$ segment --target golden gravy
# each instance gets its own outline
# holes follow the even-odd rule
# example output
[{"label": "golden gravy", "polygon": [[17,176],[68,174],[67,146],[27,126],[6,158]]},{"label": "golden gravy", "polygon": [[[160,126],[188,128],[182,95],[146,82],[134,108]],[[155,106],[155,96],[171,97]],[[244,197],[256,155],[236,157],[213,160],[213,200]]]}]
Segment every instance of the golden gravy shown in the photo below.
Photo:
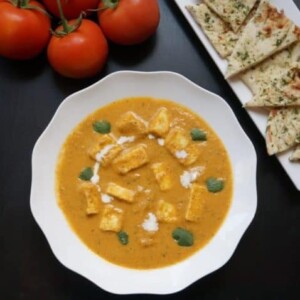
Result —
[{"label": "golden gravy", "polygon": [[110,262],[131,268],[143,269],[158,268],[182,261],[203,247],[217,232],[225,218],[231,203],[233,180],[229,157],[221,140],[205,121],[188,109],[171,101],[146,97],[122,99],[112,103],[92,113],[77,126],[66,139],[61,151],[56,172],[57,196],[59,205],[72,228],[82,241],[93,251]]}]

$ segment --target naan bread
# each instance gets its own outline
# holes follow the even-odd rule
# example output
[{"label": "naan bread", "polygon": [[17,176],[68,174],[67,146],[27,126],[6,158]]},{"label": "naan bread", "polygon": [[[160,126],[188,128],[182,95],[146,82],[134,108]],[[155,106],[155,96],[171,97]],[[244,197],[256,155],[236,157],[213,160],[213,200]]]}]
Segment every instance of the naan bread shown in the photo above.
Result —
[{"label": "naan bread", "polygon": [[243,31],[248,21],[253,17],[258,5],[257,3],[251,11],[243,24],[237,33],[233,32],[232,28],[216,14],[205,4],[201,3],[196,5],[190,5],[186,6],[187,10],[189,11],[193,18],[200,26],[207,37],[215,49],[223,59],[224,58],[228,57],[232,52],[242,31]]},{"label": "naan bread", "polygon": [[290,67],[292,63],[296,62],[300,62],[300,41],[279,52],[266,59],[266,60],[244,72],[239,76],[243,81],[250,89],[254,95],[260,94],[265,87],[266,83],[272,81],[277,77],[284,74],[286,70]]},{"label": "naan bread", "polygon": [[234,32],[238,32],[240,28],[244,22],[257,1],[258,0],[204,0],[208,7],[212,10],[223,20],[229,24]]},{"label": "naan bread", "polygon": [[296,148],[289,158],[290,160],[291,161],[300,162],[300,145],[296,147]]},{"label": "naan bread", "polygon": [[292,64],[294,62],[300,62],[300,42],[299,42],[295,43],[295,44],[291,46],[291,60]]},{"label": "naan bread", "polygon": [[[290,157],[289,156],[290,161],[300,162],[300,145],[298,146],[297,146],[295,150],[293,152]],[[300,139],[299,142],[300,144]]]},{"label": "naan bread", "polygon": [[266,77],[260,81],[260,92],[254,96],[252,100],[246,103],[245,106],[252,107],[279,107],[294,106],[300,107],[300,63],[292,63],[288,68],[271,68],[272,73],[269,77]]},{"label": "naan bread", "polygon": [[266,142],[268,154],[271,155],[287,150],[292,147],[296,145],[299,141],[300,131],[300,108],[287,108],[283,109],[274,109],[270,112],[267,124],[266,137]]},{"label": "naan bread", "polygon": [[279,76],[283,75],[287,68],[289,68],[291,61],[292,56],[290,47],[276,54],[265,60],[265,61],[241,74],[240,77],[243,81],[250,89],[254,95],[258,95],[262,94],[263,90],[265,89],[266,85],[270,86],[270,82],[273,82]]},{"label": "naan bread", "polygon": [[[265,61],[241,74],[241,78],[243,81],[250,89],[254,95],[253,99],[245,104],[245,106],[253,107],[262,106],[272,107],[273,106],[299,106],[298,91],[293,84],[292,80],[296,81],[297,76],[296,72],[300,62],[300,43],[298,42],[265,60]],[[288,97],[285,90],[291,88],[291,97]],[[294,74],[294,78],[290,77]]]},{"label": "naan bread", "polygon": [[300,36],[300,29],[295,25],[285,16],[283,12],[280,12],[266,0],[263,0],[259,5],[254,16],[247,24],[232,53],[228,58],[228,67],[226,77],[231,77],[250,68],[251,67],[256,65],[275,53],[279,52],[298,40]]},{"label": "naan bread", "polygon": [[234,47],[239,36],[233,32],[229,25],[220,18],[203,3],[197,5],[189,5],[186,7],[194,19],[201,27],[203,31],[215,49],[219,54],[223,58],[224,58],[231,54]]}]

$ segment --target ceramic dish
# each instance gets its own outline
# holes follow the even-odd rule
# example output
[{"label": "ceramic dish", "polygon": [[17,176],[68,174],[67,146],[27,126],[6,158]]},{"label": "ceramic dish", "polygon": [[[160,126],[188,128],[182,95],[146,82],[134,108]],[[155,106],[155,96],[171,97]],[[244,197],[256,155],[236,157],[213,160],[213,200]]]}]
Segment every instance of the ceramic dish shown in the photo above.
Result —
[{"label": "ceramic dish", "polygon": [[[186,8],[186,5],[189,5],[199,3],[199,0],[175,0],[179,8],[194,31],[223,75],[225,73],[227,66],[227,61],[219,56],[210,43],[204,34],[199,25],[195,22]],[[279,161],[290,178],[298,190],[300,190],[300,169],[299,164],[289,162],[290,151],[276,155]],[[282,0],[274,0],[269,1],[279,9],[283,9],[285,13],[295,24],[300,25],[300,12],[292,0],[280,1]],[[235,79],[226,80],[242,104],[245,104],[248,100],[252,98],[252,94],[245,84],[241,80]],[[267,119],[268,116],[264,110],[255,109],[257,110],[247,110],[250,116],[263,136],[265,135],[265,131]]]},{"label": "ceramic dish", "polygon": [[[143,73],[137,72],[124,71],[112,74],[91,86],[70,96],[62,103],[48,126],[35,145],[32,158],[32,181],[30,205],[34,217],[44,233],[52,250],[59,261],[68,268],[82,275],[107,291],[118,294],[148,293],[155,294],[167,294],[176,292],[185,288],[197,280],[219,268],[228,261],[236,248],[239,241],[254,217],[257,203],[256,188],[256,154],[253,146],[243,131],[230,108],[223,99],[201,88],[179,74],[168,72]],[[100,107],[118,99],[131,96],[148,96],[168,99],[184,105],[191,109],[207,121],[223,141],[231,159],[234,181],[233,200],[227,216],[222,226],[214,237],[203,249],[184,261],[161,269],[145,270],[137,270],[124,268],[110,263],[95,254],[84,245],[69,226],[62,212],[57,204],[55,192],[55,170],[58,154],[65,139],[75,126],[85,117]]]}]

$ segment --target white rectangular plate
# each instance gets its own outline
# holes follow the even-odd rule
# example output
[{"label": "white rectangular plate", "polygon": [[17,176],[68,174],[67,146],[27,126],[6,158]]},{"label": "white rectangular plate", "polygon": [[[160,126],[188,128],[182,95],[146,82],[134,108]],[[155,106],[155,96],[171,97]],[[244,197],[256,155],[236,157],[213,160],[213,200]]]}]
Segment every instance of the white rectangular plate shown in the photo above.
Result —
[{"label": "white rectangular plate", "polygon": [[[227,66],[227,61],[221,58],[212,46],[198,24],[193,19],[187,10],[186,5],[196,4],[200,2],[199,0],[174,0],[192,28],[212,58],[222,74],[225,74]],[[300,189],[300,163],[291,163],[289,160],[290,151],[277,156],[284,169],[299,191]],[[286,15],[300,27],[300,12],[292,0],[272,0],[271,2],[279,9],[283,9]],[[237,79],[228,79],[227,81],[243,105],[246,102],[251,99],[252,95],[250,91],[242,81]],[[267,120],[267,113],[262,110],[256,109],[258,110],[247,110],[250,116],[262,134],[265,135],[266,124]]]}]

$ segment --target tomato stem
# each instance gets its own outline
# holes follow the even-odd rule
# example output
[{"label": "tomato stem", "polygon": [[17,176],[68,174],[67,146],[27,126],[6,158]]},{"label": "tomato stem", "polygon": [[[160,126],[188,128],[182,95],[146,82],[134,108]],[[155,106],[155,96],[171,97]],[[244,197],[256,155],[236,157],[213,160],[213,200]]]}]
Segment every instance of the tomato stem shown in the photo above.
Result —
[{"label": "tomato stem", "polygon": [[64,15],[62,7],[61,2],[60,0],[57,0],[57,5],[59,10],[60,16],[62,23],[63,28],[65,33],[67,34],[71,32],[71,27],[69,26],[67,21]]},{"label": "tomato stem", "polygon": [[22,4],[22,0],[16,0],[11,3],[13,4],[18,8],[20,8]]},{"label": "tomato stem", "polygon": [[103,6],[104,9],[109,8],[113,9],[117,7],[119,5],[119,1],[121,0],[102,0]]},{"label": "tomato stem", "polygon": [[15,0],[11,2],[17,7],[20,8],[26,8],[28,6],[29,0]]},{"label": "tomato stem", "polygon": [[73,22],[73,20],[71,25],[69,25],[68,21],[65,17],[63,11],[61,3],[61,0],[57,0],[57,4],[59,11],[60,16],[62,24],[63,30],[59,30],[53,31],[51,28],[51,33],[56,36],[58,37],[62,37],[67,35],[77,30],[81,25],[84,14],[85,13],[81,13],[79,17],[74,21],[76,22]]},{"label": "tomato stem", "polygon": [[31,10],[35,10],[40,12],[43,13],[50,18],[52,16],[50,15],[49,15],[47,11],[39,6],[29,4],[30,0],[8,0],[11,4],[18,8]]}]

